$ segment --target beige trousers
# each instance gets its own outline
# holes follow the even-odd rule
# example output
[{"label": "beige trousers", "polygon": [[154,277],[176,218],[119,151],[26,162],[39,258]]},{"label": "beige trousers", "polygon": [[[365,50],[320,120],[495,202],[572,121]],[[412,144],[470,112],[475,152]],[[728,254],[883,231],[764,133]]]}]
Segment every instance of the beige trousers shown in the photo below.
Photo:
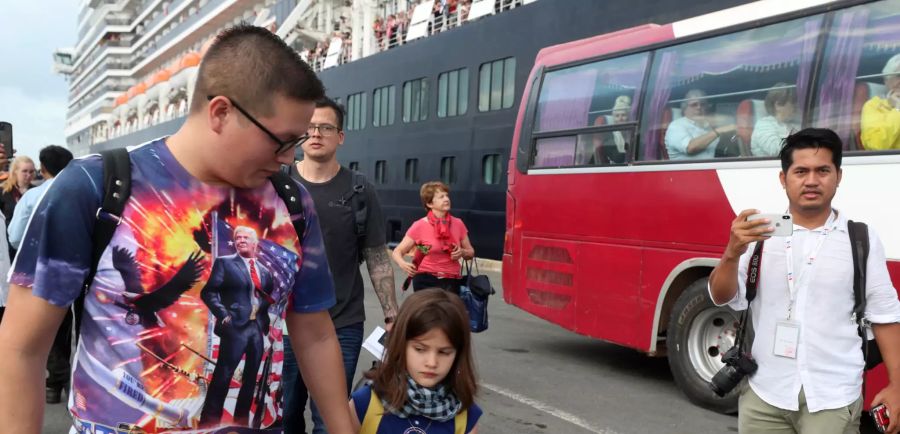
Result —
[{"label": "beige trousers", "polygon": [[850,405],[836,409],[826,410],[810,413],[807,407],[805,395],[802,388],[799,397],[799,411],[785,410],[772,406],[761,399],[748,385],[746,385],[739,399],[738,425],[740,434],[769,434],[773,433],[792,434],[859,434],[860,418],[862,407],[862,395]]}]

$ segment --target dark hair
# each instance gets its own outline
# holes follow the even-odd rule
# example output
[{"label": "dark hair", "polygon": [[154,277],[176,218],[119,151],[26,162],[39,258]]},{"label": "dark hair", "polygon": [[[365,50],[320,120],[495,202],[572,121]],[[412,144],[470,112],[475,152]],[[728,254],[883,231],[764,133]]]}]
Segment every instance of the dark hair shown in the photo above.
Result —
[{"label": "dark hair", "polygon": [[444,183],[440,181],[431,181],[424,183],[420,189],[420,197],[423,205],[426,211],[430,210],[428,206],[431,202],[438,191],[443,191],[448,194],[450,193],[450,188]]},{"label": "dark hair", "polygon": [[42,169],[46,171],[51,176],[55,176],[66,167],[73,158],[73,154],[67,149],[63,147],[55,145],[50,145],[40,150],[39,155],[39,159]]},{"label": "dark hair", "polygon": [[794,87],[787,87],[791,85],[781,82],[774,85],[775,89],[770,90],[765,99],[764,104],[767,114],[774,116],[775,114],[775,103],[783,105],[789,102],[795,103],[796,97],[796,91]]},{"label": "dark hair", "polygon": [[832,153],[832,160],[837,170],[840,169],[841,165],[843,145],[841,140],[837,134],[832,130],[824,128],[806,128],[788,136],[784,141],[784,145],[779,154],[783,172],[787,173],[788,170],[793,163],[793,152],[798,149],[821,148],[829,149]]},{"label": "dark hair", "polygon": [[271,116],[273,109],[272,102],[275,95],[306,101],[316,101],[324,96],[324,86],[309,66],[300,58],[298,53],[287,45],[283,40],[265,28],[241,24],[220,32],[200,63],[195,89],[192,98],[191,113],[199,112],[207,105],[207,96],[223,96],[234,99],[247,110],[262,116]]},{"label": "dark hair", "polygon": [[330,98],[326,96],[316,101],[316,108],[329,108],[333,110],[337,119],[337,126],[340,130],[344,130],[344,110],[342,106],[335,101]]},{"label": "dark hair", "polygon": [[473,404],[477,391],[476,373],[471,352],[471,336],[466,308],[460,298],[456,295],[440,289],[432,288],[415,292],[407,298],[401,307],[385,348],[386,354],[383,363],[377,368],[373,380],[373,390],[394,409],[401,409],[407,401],[407,382],[406,349],[408,341],[425,334],[434,329],[442,330],[456,350],[456,356],[449,372],[442,382],[462,402],[462,409],[467,409]]}]

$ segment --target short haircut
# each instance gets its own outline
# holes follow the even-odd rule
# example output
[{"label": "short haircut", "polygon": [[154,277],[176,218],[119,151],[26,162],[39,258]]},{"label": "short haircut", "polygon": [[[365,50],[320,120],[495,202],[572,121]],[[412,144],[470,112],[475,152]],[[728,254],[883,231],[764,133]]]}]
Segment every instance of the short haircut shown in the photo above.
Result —
[{"label": "short haircut", "polygon": [[384,361],[374,374],[373,389],[391,408],[401,409],[408,400],[407,383],[406,347],[409,341],[425,334],[434,329],[442,330],[457,352],[452,367],[442,382],[461,401],[463,410],[468,409],[473,403],[477,392],[476,371],[473,361],[471,345],[471,335],[467,311],[459,296],[441,289],[431,288],[414,292],[403,302],[391,332],[388,336]]},{"label": "short haircut", "polygon": [[896,74],[900,73],[900,52],[891,57],[886,63],[883,69],[882,73],[887,75],[892,74]]},{"label": "short haircut", "polygon": [[430,181],[423,184],[420,190],[420,197],[423,205],[426,210],[430,209],[428,206],[431,202],[438,191],[443,191],[448,194],[450,193],[450,189],[447,185],[442,182],[438,181]]},{"label": "short haircut", "polygon": [[258,236],[257,231],[247,226],[238,226],[234,228],[233,233],[233,237],[236,237],[239,232],[243,232],[249,234],[254,240],[258,241]]},{"label": "short haircut", "polygon": [[55,176],[66,167],[73,158],[73,154],[68,149],[55,145],[50,145],[40,150],[39,155],[39,159],[41,167],[44,170],[51,176]]},{"label": "short haircut", "polygon": [[775,114],[775,104],[783,105],[789,102],[796,103],[796,91],[794,87],[788,87],[792,85],[785,83],[777,83],[772,90],[769,91],[765,99],[764,105],[766,110],[769,115],[774,116]]},{"label": "short haircut", "polygon": [[205,54],[200,66],[191,105],[191,113],[201,112],[207,104],[207,96],[224,96],[233,100],[255,115],[270,117],[273,113],[272,101],[276,95],[303,101],[316,101],[324,96],[324,87],[311,68],[299,56],[297,52],[285,44],[283,40],[265,28],[241,24],[220,32]]},{"label": "short haircut", "polygon": [[843,144],[840,138],[833,130],[822,128],[806,128],[788,136],[779,154],[783,172],[787,173],[790,167],[793,163],[793,152],[796,150],[813,148],[817,149],[822,148],[829,149],[832,153],[832,161],[837,170],[841,168]]},{"label": "short haircut", "polygon": [[686,109],[690,100],[695,99],[700,99],[703,105],[708,105],[708,102],[703,98],[707,96],[707,93],[700,89],[692,89],[686,92],[684,99],[681,103],[681,107],[682,111]]},{"label": "short haircut", "polygon": [[344,116],[345,116],[343,107],[335,101],[326,96],[316,101],[316,108],[329,108],[333,110],[337,119],[337,126],[340,130],[344,130]]}]

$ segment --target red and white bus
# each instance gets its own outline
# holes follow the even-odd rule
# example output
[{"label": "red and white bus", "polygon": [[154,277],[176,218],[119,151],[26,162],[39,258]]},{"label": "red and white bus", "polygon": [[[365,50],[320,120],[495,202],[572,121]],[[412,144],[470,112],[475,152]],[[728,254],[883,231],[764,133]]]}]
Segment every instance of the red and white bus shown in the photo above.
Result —
[{"label": "red and white bus", "polygon": [[[733,345],[737,313],[713,306],[707,293],[707,277],[724,249],[731,221],[741,209],[755,208],[770,212],[784,211],[788,202],[778,180],[780,163],[775,155],[785,131],[808,126],[824,126],[837,130],[845,142],[844,175],[834,206],[877,230],[884,244],[895,286],[900,288],[900,141],[861,128],[861,113],[867,100],[887,95],[886,84],[897,76],[884,72],[889,60],[900,52],[900,1],[765,0],[666,25],[649,24],[543,49],[537,57],[521,101],[509,164],[506,231],[503,255],[504,300],[574,332],[660,356],[667,356],[676,382],[693,402],[718,411],[733,412],[737,405],[735,394],[718,399],[706,384],[722,365],[720,355]],[[736,126],[702,153],[684,152],[685,119],[698,120],[698,115],[725,129]],[[887,378],[883,365],[868,373],[867,404]],[[693,128],[703,128],[703,122],[692,122]]]}]

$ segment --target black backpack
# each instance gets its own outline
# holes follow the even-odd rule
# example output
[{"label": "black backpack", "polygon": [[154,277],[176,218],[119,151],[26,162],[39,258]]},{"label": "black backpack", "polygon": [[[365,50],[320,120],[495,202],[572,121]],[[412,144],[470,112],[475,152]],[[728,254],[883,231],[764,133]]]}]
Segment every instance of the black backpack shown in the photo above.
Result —
[{"label": "black backpack", "polygon": [[[104,191],[101,207],[97,210],[92,241],[92,249],[91,266],[82,287],[81,293],[73,304],[74,327],[76,344],[79,335],[85,297],[94,278],[102,255],[109,243],[117,227],[121,223],[123,211],[131,193],[131,161],[126,149],[120,148],[100,153],[103,164],[103,185]],[[298,189],[294,181],[282,171],[272,175],[270,179],[278,195],[284,202],[291,216],[301,216],[292,222],[298,237],[302,241],[306,227],[306,221]]]},{"label": "black backpack", "polygon": [[[854,277],[853,281],[854,299],[853,318],[858,327],[858,333],[862,340],[861,348],[863,353],[865,364],[865,370],[870,370],[883,361],[880,351],[874,339],[868,339],[866,329],[872,326],[865,316],[866,302],[866,271],[869,249],[869,241],[867,224],[860,222],[848,221],[848,233],[851,243],[851,248],[853,261]],[[753,301],[757,293],[758,275],[761,262],[762,249],[764,244],[761,240],[756,246],[751,257],[747,281],[747,291],[746,296],[748,303]],[[743,328],[747,317],[746,310],[741,319],[741,328]]]}]

